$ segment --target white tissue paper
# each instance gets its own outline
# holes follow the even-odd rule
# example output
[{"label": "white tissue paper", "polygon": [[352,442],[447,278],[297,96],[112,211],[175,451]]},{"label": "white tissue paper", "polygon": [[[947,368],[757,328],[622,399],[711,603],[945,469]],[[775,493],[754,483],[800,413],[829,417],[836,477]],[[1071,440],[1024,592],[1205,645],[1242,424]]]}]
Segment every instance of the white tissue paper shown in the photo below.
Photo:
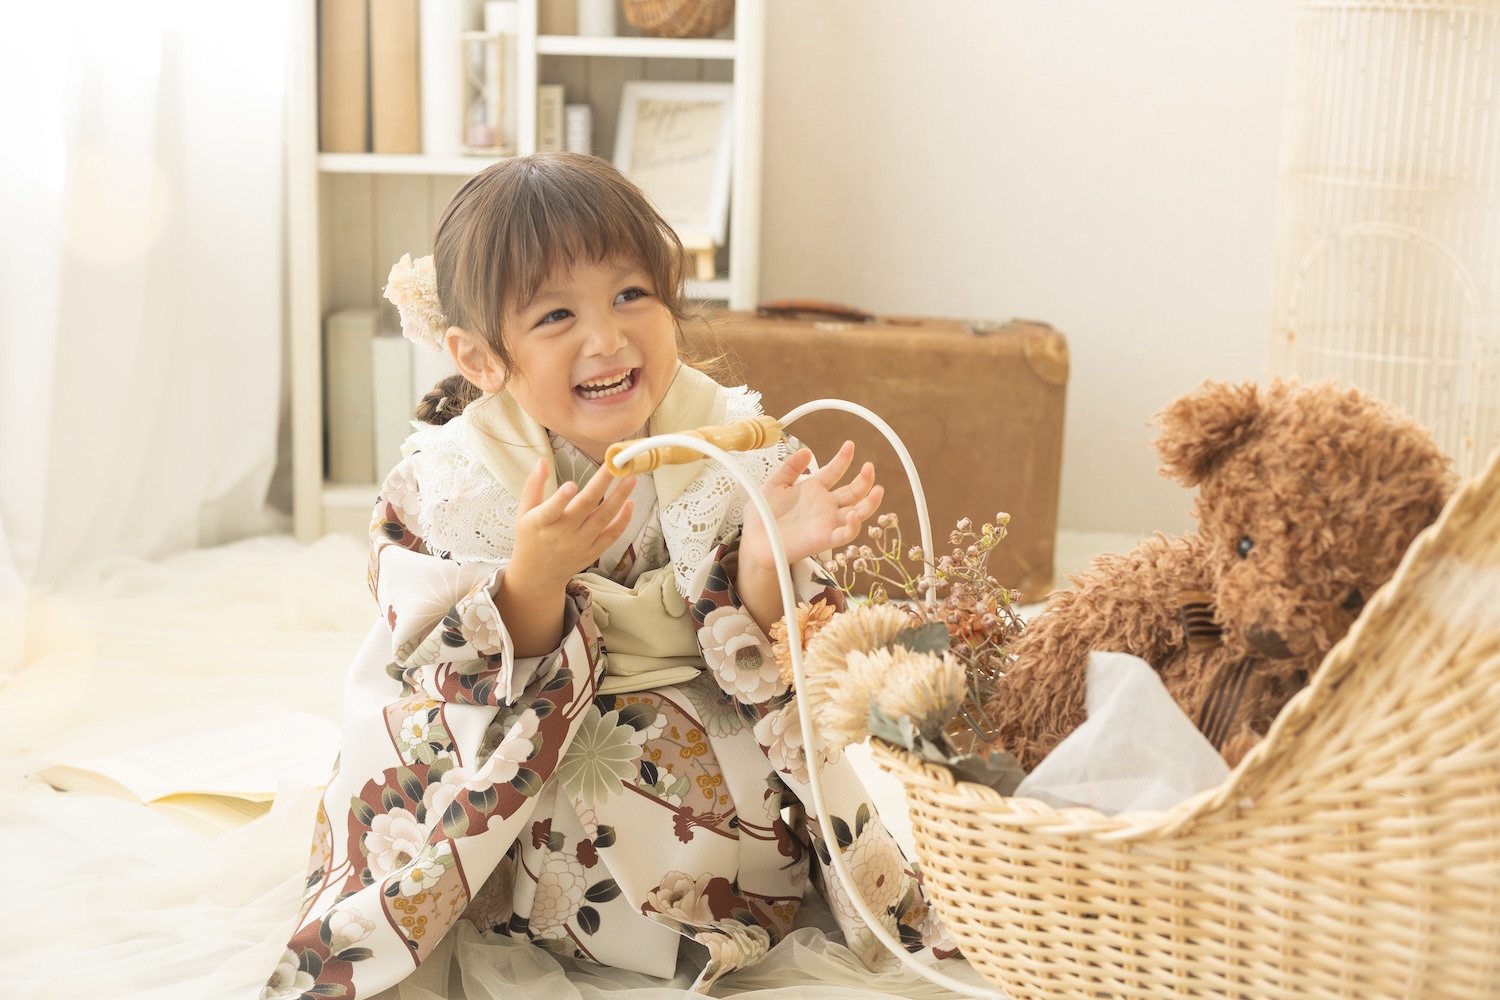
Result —
[{"label": "white tissue paper", "polygon": [[1155,671],[1142,659],[1125,653],[1096,651],[1090,654],[1086,682],[1087,720],[1063,741],[1020,783],[1013,795],[1035,798],[1057,807],[1086,806],[1105,814],[1168,809],[1194,794],[1222,783],[1230,772],[1224,760],[1170,696]]}]

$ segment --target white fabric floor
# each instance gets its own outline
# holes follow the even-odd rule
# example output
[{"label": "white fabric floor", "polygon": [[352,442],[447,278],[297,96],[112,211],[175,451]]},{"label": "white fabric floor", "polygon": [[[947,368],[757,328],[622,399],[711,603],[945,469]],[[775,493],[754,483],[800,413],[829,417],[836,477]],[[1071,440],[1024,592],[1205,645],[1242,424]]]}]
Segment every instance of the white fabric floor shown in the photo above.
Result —
[{"label": "white fabric floor", "polygon": [[[215,840],[139,805],[82,793],[60,793],[28,776],[50,764],[299,710],[338,720],[343,672],[368,627],[373,609],[364,581],[366,548],[348,536],[329,536],[310,546],[272,536],[161,560],[110,559],[30,602],[24,665],[0,685],[6,735],[0,755],[0,850],[8,860],[5,889],[16,905],[0,953],[0,984],[16,1000],[247,1000],[254,997],[280,957],[299,899],[321,772],[287,778],[270,813]],[[570,1000],[673,1000],[687,996],[689,955],[673,983],[559,961],[526,943],[485,943],[464,923],[415,974],[380,1000]],[[794,1000],[896,996],[954,997],[905,971],[873,976],[824,928],[832,925],[821,907],[809,906],[809,919],[759,965],[721,981],[713,994]],[[897,836],[909,836],[898,785],[871,767],[873,794]],[[940,964],[944,973],[980,989],[984,980],[957,958]]]}]

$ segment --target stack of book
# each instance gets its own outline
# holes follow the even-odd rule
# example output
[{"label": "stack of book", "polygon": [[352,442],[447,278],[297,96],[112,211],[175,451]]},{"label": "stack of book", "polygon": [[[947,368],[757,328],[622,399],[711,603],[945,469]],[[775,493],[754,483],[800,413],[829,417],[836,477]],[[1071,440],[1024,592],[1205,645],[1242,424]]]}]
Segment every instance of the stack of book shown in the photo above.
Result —
[{"label": "stack of book", "polygon": [[[319,145],[323,152],[448,155],[471,153],[490,155],[515,152],[515,35],[517,0],[490,0],[484,4],[484,32],[470,30],[474,5],[466,0],[319,0]],[[560,85],[542,85],[538,95],[538,149],[563,149],[563,100]]]},{"label": "stack of book", "polygon": [[327,435],[327,475],[330,482],[356,484],[379,483],[401,458],[401,446],[412,431],[416,404],[435,384],[455,370],[449,357],[417,346],[396,331],[381,328],[381,312],[374,308],[348,308],[332,312],[325,318],[324,361],[325,426]]}]

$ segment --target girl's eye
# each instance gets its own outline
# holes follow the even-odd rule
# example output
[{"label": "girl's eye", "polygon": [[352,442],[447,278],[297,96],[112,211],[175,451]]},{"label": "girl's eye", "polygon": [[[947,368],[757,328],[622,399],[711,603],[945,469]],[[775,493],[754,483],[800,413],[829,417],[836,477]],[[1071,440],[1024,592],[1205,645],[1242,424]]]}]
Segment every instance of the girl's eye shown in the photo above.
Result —
[{"label": "girl's eye", "polygon": [[558,322],[566,318],[571,315],[570,311],[565,309],[557,309],[543,316],[540,322],[542,324]]},{"label": "girl's eye", "polygon": [[1247,558],[1254,544],[1252,539],[1247,536],[1243,536],[1239,541],[1237,545],[1237,552],[1242,559]]},{"label": "girl's eye", "polygon": [[649,294],[643,289],[635,287],[622,291],[616,298],[616,303],[632,302]]}]

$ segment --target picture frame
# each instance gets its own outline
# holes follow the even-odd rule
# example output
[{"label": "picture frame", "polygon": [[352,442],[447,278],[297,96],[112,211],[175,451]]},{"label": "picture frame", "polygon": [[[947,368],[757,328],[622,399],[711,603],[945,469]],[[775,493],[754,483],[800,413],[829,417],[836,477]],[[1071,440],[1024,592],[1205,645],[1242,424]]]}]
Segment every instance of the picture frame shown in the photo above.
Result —
[{"label": "picture frame", "polygon": [[734,84],[666,81],[628,81],[623,86],[613,161],[615,166],[642,189],[689,250],[707,251],[725,245],[731,172],[734,101]]}]

